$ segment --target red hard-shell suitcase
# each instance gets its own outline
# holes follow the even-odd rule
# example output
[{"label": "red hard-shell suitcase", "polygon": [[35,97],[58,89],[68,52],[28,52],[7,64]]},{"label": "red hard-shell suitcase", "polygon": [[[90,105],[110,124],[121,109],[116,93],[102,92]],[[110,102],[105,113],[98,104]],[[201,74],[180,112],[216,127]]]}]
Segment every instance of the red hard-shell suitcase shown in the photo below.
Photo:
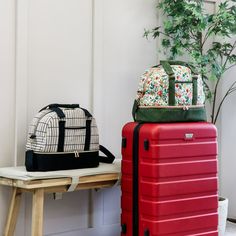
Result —
[{"label": "red hard-shell suitcase", "polygon": [[218,236],[218,215],[217,211],[218,205],[217,153],[216,129],[214,125],[205,122],[187,123],[174,123],[158,124],[152,123],[140,124],[132,122],[125,125],[122,132],[122,177],[121,186],[122,190],[121,203],[122,212],[121,217],[122,236],[159,236],[163,235],[170,236]]}]

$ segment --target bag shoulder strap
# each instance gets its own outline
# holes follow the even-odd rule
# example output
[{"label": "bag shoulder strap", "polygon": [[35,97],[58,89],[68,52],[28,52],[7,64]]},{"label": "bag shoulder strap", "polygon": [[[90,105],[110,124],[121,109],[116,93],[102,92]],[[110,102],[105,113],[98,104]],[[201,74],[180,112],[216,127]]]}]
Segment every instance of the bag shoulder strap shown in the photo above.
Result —
[{"label": "bag shoulder strap", "polygon": [[197,72],[193,65],[190,63],[189,63],[182,61],[175,61],[161,60],[160,63],[163,67],[167,74],[170,75],[168,74],[168,70],[170,67],[172,71],[173,71],[171,67],[171,65],[176,65],[185,66],[189,68],[190,68],[191,72],[192,72],[193,76],[198,74],[197,73]]},{"label": "bag shoulder strap", "polygon": [[99,149],[102,153],[106,155],[107,156],[99,156],[99,162],[108,163],[110,164],[113,163],[113,162],[115,158],[115,156],[107,149],[103,146],[101,145],[99,145]]},{"label": "bag shoulder strap", "polygon": [[60,107],[63,108],[69,108],[73,109],[76,108],[80,108],[80,105],[78,104],[61,104],[53,103],[55,104],[50,104],[42,108],[40,111],[47,109],[56,108]]}]

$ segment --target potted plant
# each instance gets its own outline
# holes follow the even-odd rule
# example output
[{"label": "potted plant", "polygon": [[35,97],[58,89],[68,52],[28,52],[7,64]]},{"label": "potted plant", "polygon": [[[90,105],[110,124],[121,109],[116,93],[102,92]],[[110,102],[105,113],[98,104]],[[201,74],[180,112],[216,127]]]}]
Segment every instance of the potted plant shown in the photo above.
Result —
[{"label": "potted plant", "polygon": [[[204,6],[204,0],[160,0],[157,7],[163,14],[163,24],[150,30],[145,30],[144,34],[145,38],[151,35],[154,38],[160,38],[161,43],[163,50],[164,56],[169,59],[180,59],[177,57],[187,57],[189,61],[197,67],[202,76],[204,83],[206,98],[210,105],[210,119],[213,124],[216,124],[223,104],[228,96],[236,90],[236,81],[232,83],[222,97],[219,96],[219,89],[224,76],[225,72],[236,66],[236,55],[235,51],[236,47],[236,0],[225,0],[220,3],[216,12],[212,14],[208,13]],[[228,200],[220,197],[219,206],[223,203],[227,204]]]}]

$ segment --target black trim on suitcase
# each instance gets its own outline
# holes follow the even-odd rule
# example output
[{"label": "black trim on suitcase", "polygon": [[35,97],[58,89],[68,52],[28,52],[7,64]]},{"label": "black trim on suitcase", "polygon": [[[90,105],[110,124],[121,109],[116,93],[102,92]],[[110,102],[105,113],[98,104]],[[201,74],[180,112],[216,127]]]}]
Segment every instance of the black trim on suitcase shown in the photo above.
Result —
[{"label": "black trim on suitcase", "polygon": [[133,236],[138,236],[139,230],[139,195],[139,182],[138,178],[139,174],[138,162],[139,146],[139,133],[140,129],[143,124],[139,123],[134,129],[133,138],[133,207]]}]

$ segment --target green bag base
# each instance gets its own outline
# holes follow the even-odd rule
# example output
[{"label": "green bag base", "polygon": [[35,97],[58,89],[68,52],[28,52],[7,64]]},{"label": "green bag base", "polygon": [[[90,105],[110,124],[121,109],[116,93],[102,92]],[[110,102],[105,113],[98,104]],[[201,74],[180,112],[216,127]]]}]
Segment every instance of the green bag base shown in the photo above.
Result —
[{"label": "green bag base", "polygon": [[137,107],[137,104],[134,104],[133,111],[133,117],[136,122],[149,122],[153,123],[155,122],[159,123],[178,122],[189,122],[206,121],[207,119],[206,114],[205,107],[198,107],[190,108],[186,110],[179,108],[141,108]]}]

